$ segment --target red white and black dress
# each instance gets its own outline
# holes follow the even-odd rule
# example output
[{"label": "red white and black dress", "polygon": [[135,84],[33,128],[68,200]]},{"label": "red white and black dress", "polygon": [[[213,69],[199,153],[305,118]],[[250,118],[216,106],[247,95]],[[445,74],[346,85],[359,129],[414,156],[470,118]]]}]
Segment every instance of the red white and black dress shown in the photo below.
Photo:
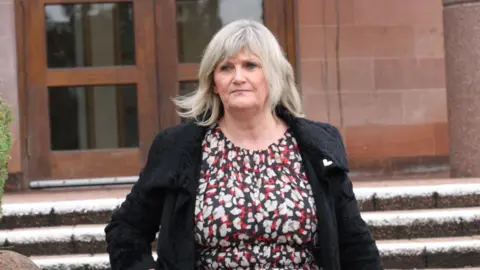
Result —
[{"label": "red white and black dress", "polygon": [[195,207],[195,240],[197,244],[197,269],[318,269],[309,248],[317,227],[316,211],[312,191],[303,168],[301,156],[295,139],[288,130],[279,140],[263,150],[249,150],[235,146],[223,133],[219,126],[208,130],[202,145],[203,149],[202,165]]}]

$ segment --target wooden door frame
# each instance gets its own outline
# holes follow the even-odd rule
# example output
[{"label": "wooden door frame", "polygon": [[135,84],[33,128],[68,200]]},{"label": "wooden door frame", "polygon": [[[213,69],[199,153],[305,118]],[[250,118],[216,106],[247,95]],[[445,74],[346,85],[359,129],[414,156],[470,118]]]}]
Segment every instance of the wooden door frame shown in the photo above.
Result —
[{"label": "wooden door frame", "polygon": [[[177,43],[175,13],[175,0],[163,0],[163,5],[154,4],[155,20],[154,24],[155,40],[154,47],[150,48],[156,55],[155,61],[156,77],[147,79],[151,81],[156,80],[157,89],[163,90],[152,94],[158,101],[157,121],[159,129],[178,124],[180,120],[176,113],[171,98],[179,92],[179,84],[183,81],[196,80],[196,66],[188,64],[179,64],[177,60]],[[26,189],[31,179],[29,172],[33,162],[29,162],[33,146],[29,134],[32,130],[31,124],[32,119],[28,116],[28,105],[29,97],[27,89],[27,69],[26,62],[28,58],[26,54],[27,45],[25,33],[25,21],[28,16],[25,9],[25,2],[30,0],[15,0],[15,20],[17,48],[17,53],[19,116],[19,124],[20,128],[19,137],[21,152],[21,167],[22,171],[21,182],[22,189]],[[295,0],[264,0],[266,25],[275,25],[274,33],[280,31],[286,33],[278,36],[296,73],[298,73],[297,68],[297,32],[298,22],[297,18],[298,4]],[[74,0],[44,0],[48,3],[77,3],[82,1]],[[161,37],[167,37],[171,41],[166,44],[162,44]],[[90,0],[91,3],[114,2],[102,0]],[[142,145],[141,149],[146,149],[150,145]],[[127,79],[132,74],[125,74]],[[61,80],[55,83],[62,83]]]},{"label": "wooden door frame", "polygon": [[17,184],[17,188],[20,190],[26,190],[29,184],[28,161],[29,154],[27,149],[28,143],[28,122],[26,98],[27,100],[26,82],[25,53],[25,40],[24,33],[25,29],[24,20],[25,16],[24,11],[24,0],[14,0],[15,21],[16,46],[17,56],[17,67],[18,105],[19,119],[16,120],[19,122],[19,133],[18,138],[20,146],[21,171],[20,175],[17,179],[18,183],[12,183],[12,185]]},{"label": "wooden door frame", "polygon": [[[46,55],[38,52],[46,52],[44,21],[44,4],[56,4],[105,3],[105,0],[30,0],[20,4],[23,10],[23,16],[24,30],[24,36],[21,43],[25,45],[22,68],[28,76],[23,86],[26,97],[24,102],[27,119],[27,142],[28,172],[29,178],[45,179],[52,178],[60,179],[69,177],[82,178],[96,177],[99,171],[103,172],[105,177],[114,176],[127,176],[137,175],[147,155],[152,140],[158,130],[157,107],[157,91],[155,67],[155,49],[153,40],[154,32],[153,0],[145,0],[141,2],[126,0],[108,0],[109,3],[120,2],[132,2],[134,9],[135,59],[137,64],[129,66],[88,67],[48,68]],[[50,147],[48,105],[48,94],[47,87],[65,86],[121,85],[123,84],[136,84],[138,104],[137,108],[138,120],[139,146],[135,148],[98,149],[63,151],[52,151]],[[32,95],[27,93],[36,93],[34,102]],[[132,160],[128,165],[122,161]],[[73,175],[68,173],[74,171]]]}]

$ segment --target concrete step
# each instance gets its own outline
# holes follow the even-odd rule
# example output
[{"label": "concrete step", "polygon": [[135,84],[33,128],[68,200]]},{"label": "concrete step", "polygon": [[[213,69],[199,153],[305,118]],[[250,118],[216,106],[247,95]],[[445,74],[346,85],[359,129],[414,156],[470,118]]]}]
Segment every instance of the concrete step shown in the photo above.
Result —
[{"label": "concrete step", "polygon": [[79,200],[50,201],[26,203],[2,204],[3,214],[2,221],[0,224],[0,229],[8,229],[34,227],[44,227],[83,224],[104,224],[108,222],[113,211],[123,202],[124,198],[109,198],[105,199]]},{"label": "concrete step", "polygon": [[378,247],[381,252],[384,264],[387,268],[412,269],[439,268],[480,267],[480,235],[469,237],[428,238],[405,240],[386,240],[378,241]]},{"label": "concrete step", "polygon": [[[470,207],[480,207],[480,183],[474,182],[461,182],[457,183],[441,183],[413,184],[393,186],[381,186],[372,184],[366,185],[359,185],[354,189],[362,212],[403,210],[420,209],[436,209]],[[26,194],[22,201],[6,196],[3,207],[3,216],[0,229],[9,229],[27,227],[36,227],[57,226],[81,224],[103,224],[108,222],[112,212],[123,200],[127,190],[110,198],[66,200],[63,196],[63,200],[56,200],[54,196],[61,196],[53,194],[44,200],[29,202]]]},{"label": "concrete step", "polygon": [[480,183],[476,182],[466,182],[458,181],[457,183],[453,182],[447,182],[439,183],[433,182],[419,183],[413,182],[408,184],[388,185],[380,186],[374,183],[367,185],[358,185],[354,190],[361,210],[365,212],[370,211],[404,210],[421,209],[450,208],[471,207],[480,206]]},{"label": "concrete step", "polygon": [[43,270],[59,270],[63,269],[76,270],[110,270],[110,266],[109,259],[107,254],[96,254],[92,255],[88,254],[78,254],[76,255],[67,255],[45,256],[34,256],[30,257],[35,264]]},{"label": "concrete step", "polygon": [[25,228],[10,230],[6,230],[0,231],[0,239],[1,247],[18,252],[26,256],[39,255],[52,255],[75,254],[89,254],[102,253],[106,250],[104,230],[105,225],[74,225],[72,226],[47,227],[37,228]]},{"label": "concrete step", "polygon": [[[475,237],[459,238],[425,239],[386,241],[378,241],[378,245],[383,259],[384,265],[386,269],[462,269],[466,268],[473,269],[480,269],[480,256],[478,256],[480,249],[480,236]],[[100,253],[96,254],[88,254],[45,256],[32,256],[31,259],[41,268],[47,270],[61,269],[82,270],[91,269],[100,270],[109,269],[109,262],[107,254]]]},{"label": "concrete step", "polygon": [[471,208],[434,209],[422,210],[390,211],[363,212],[362,217],[369,226],[375,239],[404,239],[421,238],[444,237],[454,237],[463,236],[480,235],[480,207],[475,207]]},{"label": "concrete step", "polygon": [[[480,235],[480,207],[474,208],[441,209],[421,210],[367,212],[361,214],[369,226],[375,238],[381,240],[444,237],[454,237]],[[10,247],[14,250],[28,256],[36,255],[98,253],[105,251],[104,234],[105,224],[83,224],[77,225],[52,226],[31,228],[23,228],[0,230],[0,246]]]},{"label": "concrete step", "polygon": [[[108,254],[100,253],[102,254],[92,254],[94,255],[86,254],[66,255],[44,256],[34,256],[30,257],[35,264],[43,270],[62,270],[66,269],[71,270],[110,270],[110,265],[109,261]],[[156,259],[156,254],[152,253],[153,257]]]}]

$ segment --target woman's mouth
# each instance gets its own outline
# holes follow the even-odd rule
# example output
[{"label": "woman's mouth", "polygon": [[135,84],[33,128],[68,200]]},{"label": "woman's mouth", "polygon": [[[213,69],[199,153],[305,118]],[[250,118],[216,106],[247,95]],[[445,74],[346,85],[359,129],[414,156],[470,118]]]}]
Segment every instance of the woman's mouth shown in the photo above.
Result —
[{"label": "woman's mouth", "polygon": [[250,90],[241,89],[237,89],[230,92],[233,93],[238,93],[247,92]]}]

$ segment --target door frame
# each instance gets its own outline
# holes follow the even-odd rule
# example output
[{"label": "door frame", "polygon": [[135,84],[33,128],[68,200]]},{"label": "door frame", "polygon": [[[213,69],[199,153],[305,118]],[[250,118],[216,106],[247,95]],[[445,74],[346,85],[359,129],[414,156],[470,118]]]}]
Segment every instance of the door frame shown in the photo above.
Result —
[{"label": "door frame", "polygon": [[[157,111],[156,70],[154,39],[154,27],[153,0],[132,1],[126,0],[108,0],[109,3],[132,2],[133,6],[135,57],[135,65],[92,67],[49,68],[46,56],[46,45],[44,16],[44,5],[53,4],[92,4],[106,2],[97,0],[30,0],[24,3],[25,43],[25,70],[28,75],[26,79],[26,87],[28,93],[26,110],[28,122],[28,172],[31,179],[42,181],[52,179],[86,178],[107,177],[126,176],[137,175],[148,152],[150,144],[158,129]],[[120,85],[135,84],[137,88],[137,105],[139,144],[137,148],[94,149],[63,151],[51,151],[51,144],[48,95],[48,87],[63,86],[68,87],[83,86]]]},{"label": "door frame", "polygon": [[[196,81],[198,64],[184,63],[178,63],[177,57],[176,4],[175,0],[141,0],[143,6],[139,5],[135,8],[135,0],[15,0],[15,5],[17,48],[20,138],[23,179],[22,180],[25,189],[32,180],[45,180],[52,177],[63,179],[67,177],[56,177],[52,172],[51,151],[49,145],[39,145],[34,143],[32,136],[43,130],[44,135],[49,134],[48,125],[39,128],[35,126],[34,122],[38,115],[32,114],[32,110],[29,105],[32,98],[29,94],[32,90],[29,80],[29,76],[37,76],[38,81],[43,81],[44,91],[48,82],[57,85],[75,82],[84,84],[81,78],[94,78],[91,84],[102,82],[132,82],[139,74],[135,72],[136,66],[120,66],[122,76],[117,76],[111,69],[119,70],[117,66],[106,68],[98,73],[92,73],[96,68],[80,68],[75,72],[75,76],[71,76],[62,69],[47,72],[46,61],[42,72],[35,73],[33,69],[29,67],[30,56],[27,51],[35,45],[28,42],[32,35],[44,35],[43,24],[34,28],[27,27],[29,20],[39,20],[38,14],[43,14],[43,7],[41,12],[32,12],[29,5],[35,5],[38,9],[39,3],[58,4],[121,2],[134,2],[134,9],[140,9],[146,14],[150,10],[150,16],[141,18],[151,22],[151,27],[140,29],[137,24],[138,35],[152,35],[155,40],[146,44],[139,44],[147,51],[142,55],[136,55],[137,67],[139,58],[143,57],[146,64],[143,68],[150,68],[155,71],[142,78],[145,82],[143,87],[147,87],[149,98],[157,101],[155,108],[149,111],[157,111],[156,115],[151,113],[146,116],[138,112],[139,122],[144,118],[150,118],[152,124],[147,135],[139,138],[139,148],[135,150],[115,149],[113,156],[127,154],[139,161],[127,170],[116,165],[114,176],[122,176],[121,170],[125,170],[123,175],[136,176],[145,160],[154,134],[160,130],[180,123],[180,119],[175,112],[175,108],[171,98],[179,92],[181,82]],[[264,9],[265,23],[276,35],[285,51],[289,60],[297,73],[297,4],[295,0],[264,0]],[[66,164],[63,168],[83,162],[90,162],[94,156],[101,156],[102,151],[93,150],[73,151],[78,153],[61,153],[54,156],[54,162],[61,160]],[[89,171],[81,171],[71,178],[99,178],[108,176],[89,175]],[[45,43],[41,47],[35,46],[37,51],[45,51]],[[143,86],[138,85],[137,94]],[[44,95],[43,104],[48,104]],[[47,114],[44,119],[49,123]],[[37,157],[31,154],[37,151]],[[147,57],[148,53],[155,57]],[[136,52],[139,46],[136,42]],[[36,19],[30,15],[37,15]],[[68,79],[61,78],[68,75]],[[134,12],[138,17],[139,12]]]}]

